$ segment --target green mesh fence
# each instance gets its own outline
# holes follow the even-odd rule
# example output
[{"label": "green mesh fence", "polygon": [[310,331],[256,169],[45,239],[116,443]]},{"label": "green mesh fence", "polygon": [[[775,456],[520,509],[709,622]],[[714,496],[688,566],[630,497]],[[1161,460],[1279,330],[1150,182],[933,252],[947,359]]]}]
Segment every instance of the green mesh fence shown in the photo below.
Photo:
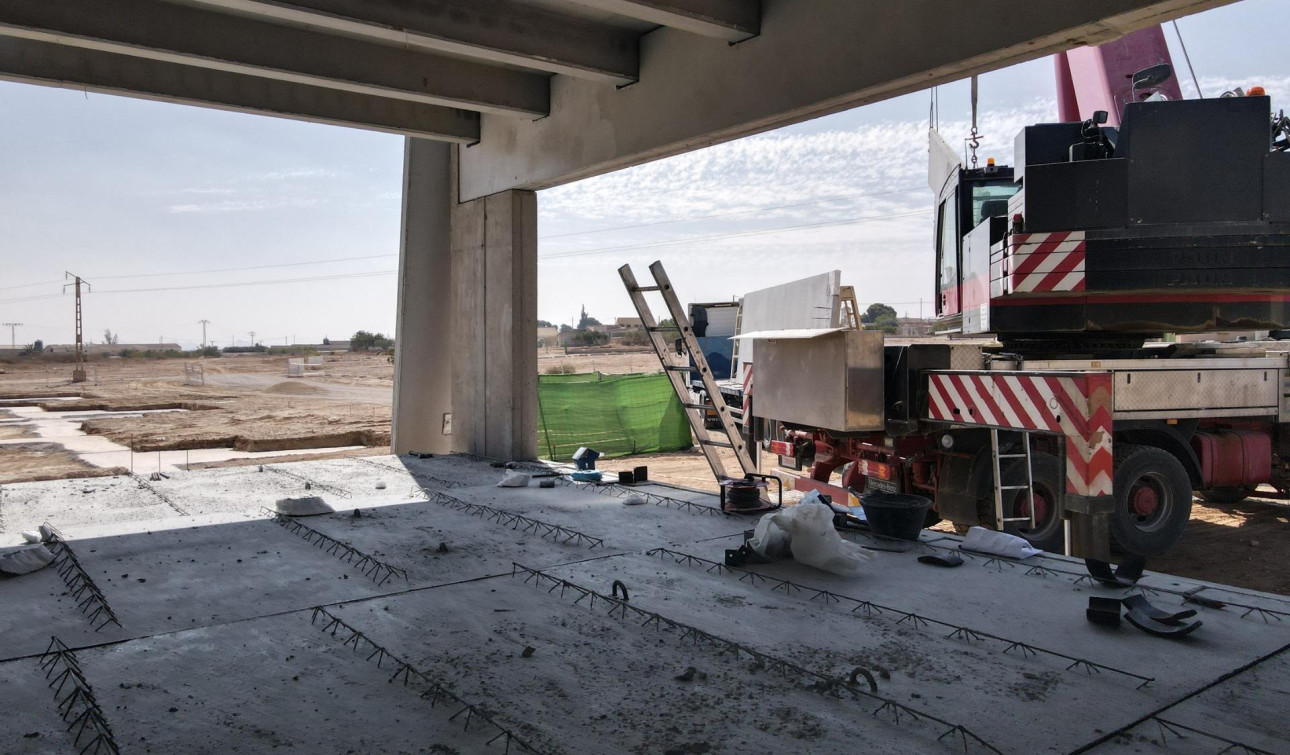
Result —
[{"label": "green mesh fence", "polygon": [[539,408],[538,446],[540,455],[553,460],[568,460],[579,446],[588,446],[609,457],[640,453],[671,451],[689,448],[692,444],[690,429],[682,406],[665,374],[602,375],[598,372],[568,375],[540,375],[538,388]]}]

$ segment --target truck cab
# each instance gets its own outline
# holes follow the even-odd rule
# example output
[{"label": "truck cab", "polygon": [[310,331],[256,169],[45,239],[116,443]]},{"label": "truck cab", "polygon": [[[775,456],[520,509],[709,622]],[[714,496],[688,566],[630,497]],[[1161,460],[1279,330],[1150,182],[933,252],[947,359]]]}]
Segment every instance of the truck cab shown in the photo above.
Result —
[{"label": "truck cab", "polygon": [[989,330],[990,266],[990,248],[1003,240],[1007,227],[1010,200],[1021,188],[1014,180],[1012,167],[995,165],[992,157],[983,168],[958,168],[951,172],[939,189],[935,213],[937,290],[936,311],[938,333],[979,333]]}]

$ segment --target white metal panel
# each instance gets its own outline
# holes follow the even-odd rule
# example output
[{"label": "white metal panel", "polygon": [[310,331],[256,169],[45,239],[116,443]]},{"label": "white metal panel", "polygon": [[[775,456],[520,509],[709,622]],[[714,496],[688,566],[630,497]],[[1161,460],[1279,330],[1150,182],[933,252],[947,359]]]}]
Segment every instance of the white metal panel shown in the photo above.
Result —
[{"label": "white metal panel", "polygon": [[[834,271],[751,292],[743,297],[741,333],[776,330],[835,328],[839,325],[839,305],[840,271]],[[740,345],[739,362],[736,376],[742,381],[748,365],[753,362],[755,349],[754,341],[745,341]]]}]

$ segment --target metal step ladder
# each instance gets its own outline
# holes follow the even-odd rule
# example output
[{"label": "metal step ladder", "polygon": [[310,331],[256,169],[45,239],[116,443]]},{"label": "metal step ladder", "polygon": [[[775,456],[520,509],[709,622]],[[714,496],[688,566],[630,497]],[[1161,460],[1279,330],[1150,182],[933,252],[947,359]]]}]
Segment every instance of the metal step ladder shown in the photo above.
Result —
[{"label": "metal step ladder", "polygon": [[[694,436],[718,481],[736,479],[757,471],[745,441],[734,422],[705,357],[695,337],[688,318],[660,262],[654,262],[649,268],[656,285],[640,286],[628,264],[619,268],[620,275],[674,390],[684,408]],[[673,348],[663,334],[672,330],[660,328],[644,296],[645,292],[660,292],[680,334],[678,348]],[[711,402],[711,407],[693,400],[688,382],[688,375],[692,370],[697,371]],[[727,448],[733,451],[742,471],[733,475],[726,470],[725,463],[718,452],[717,448]],[[715,410],[721,424],[721,430],[708,430],[703,417],[708,410]]]},{"label": "metal step ladder", "polygon": [[[995,519],[1001,531],[1006,523],[1027,522],[1030,529],[1036,528],[1033,467],[1029,432],[1014,431],[1020,436],[1021,453],[1000,453],[999,429],[990,429],[994,482],[994,497]],[[1029,516],[1014,517],[1005,517],[1003,506],[1004,492],[1025,490],[1029,498]],[[1026,485],[1004,485],[1001,476],[1001,460],[1025,459]]]},{"label": "metal step ladder", "polygon": [[[730,378],[735,379],[739,377],[738,369],[739,361],[739,356],[741,340],[736,338],[733,342],[732,347]],[[734,331],[736,337],[742,333],[742,314],[743,312],[742,301],[741,299],[736,309],[736,315]]]},{"label": "metal step ladder", "polygon": [[839,286],[839,297],[841,313],[840,320],[844,327],[856,330],[862,329],[862,325],[859,319],[858,305],[856,299],[854,286]]}]

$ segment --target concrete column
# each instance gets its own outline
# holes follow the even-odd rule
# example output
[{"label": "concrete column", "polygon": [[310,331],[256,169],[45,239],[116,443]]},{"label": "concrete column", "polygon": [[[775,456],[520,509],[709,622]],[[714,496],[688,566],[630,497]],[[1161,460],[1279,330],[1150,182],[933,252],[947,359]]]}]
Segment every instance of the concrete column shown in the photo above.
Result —
[{"label": "concrete column", "polygon": [[537,258],[537,210],[534,192],[511,190],[452,206],[452,290],[455,296],[453,350],[453,449],[507,460],[536,458],[537,381],[536,340]]},{"label": "concrete column", "polygon": [[452,316],[450,208],[454,199],[453,144],[409,137],[405,143],[404,183],[399,277],[398,282],[392,449],[395,453],[420,452],[445,453],[452,450],[446,422],[452,408]]}]

